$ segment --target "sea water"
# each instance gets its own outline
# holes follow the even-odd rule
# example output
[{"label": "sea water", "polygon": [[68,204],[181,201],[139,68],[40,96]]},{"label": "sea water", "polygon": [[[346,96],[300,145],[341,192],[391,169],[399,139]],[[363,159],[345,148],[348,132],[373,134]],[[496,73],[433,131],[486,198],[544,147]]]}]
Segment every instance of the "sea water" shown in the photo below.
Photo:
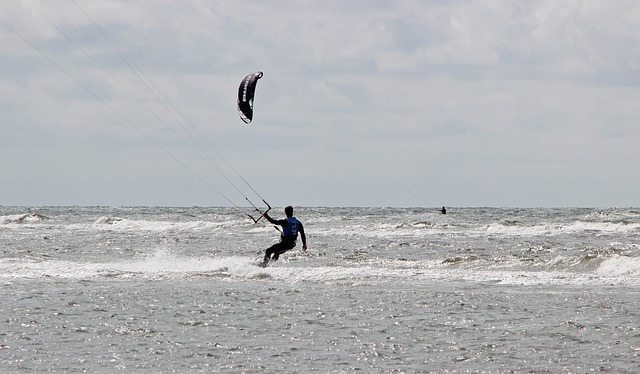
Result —
[{"label": "sea water", "polygon": [[266,222],[255,224],[233,208],[96,207],[0,207],[0,373],[58,372],[108,372],[188,373],[207,372],[365,372],[369,373],[460,372],[639,372],[640,368],[640,209],[536,209],[450,208],[445,216],[434,208],[296,208],[296,215],[304,224],[310,250],[302,253],[300,244],[267,269],[256,266],[265,248],[278,240],[278,232]]}]

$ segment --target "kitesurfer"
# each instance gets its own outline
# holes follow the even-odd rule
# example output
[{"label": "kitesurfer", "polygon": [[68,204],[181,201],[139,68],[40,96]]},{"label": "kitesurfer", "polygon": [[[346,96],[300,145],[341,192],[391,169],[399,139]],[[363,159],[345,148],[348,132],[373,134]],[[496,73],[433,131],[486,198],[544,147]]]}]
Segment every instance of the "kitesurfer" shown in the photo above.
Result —
[{"label": "kitesurfer", "polygon": [[298,219],[293,216],[293,206],[286,206],[284,210],[286,217],[285,219],[277,220],[272,219],[265,211],[262,216],[274,225],[281,226],[281,238],[280,242],[273,245],[265,250],[264,260],[259,266],[266,267],[269,261],[278,261],[279,255],[295,247],[299,232],[303,243],[302,248],[303,252],[307,250],[306,238],[303,225]]},{"label": "kitesurfer", "polygon": [[446,214],[446,209],[444,205],[440,210],[442,214]]}]

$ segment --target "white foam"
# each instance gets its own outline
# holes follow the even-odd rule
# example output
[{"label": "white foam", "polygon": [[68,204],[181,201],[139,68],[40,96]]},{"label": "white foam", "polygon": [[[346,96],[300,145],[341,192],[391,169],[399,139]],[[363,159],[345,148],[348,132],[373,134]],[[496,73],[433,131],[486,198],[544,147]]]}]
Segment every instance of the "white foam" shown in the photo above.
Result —
[{"label": "white foam", "polygon": [[174,255],[162,250],[158,250],[154,255],[140,260],[129,262],[119,263],[111,265],[113,269],[124,272],[151,275],[183,275],[224,274],[240,276],[247,276],[251,277],[260,271],[257,260],[252,258],[235,256],[218,258],[206,258],[184,257]]},{"label": "white foam", "polygon": [[81,264],[68,261],[58,260],[40,260],[26,258],[28,259],[0,259],[0,274],[2,277],[15,278],[43,278],[52,277],[75,278],[90,278],[96,276],[100,267],[96,264],[87,263]]},{"label": "white foam", "polygon": [[640,279],[640,258],[615,255],[603,261],[600,265],[596,272],[598,275],[606,277],[615,277],[636,278]]},{"label": "white foam", "polygon": [[93,227],[97,229],[128,231],[166,232],[169,231],[186,231],[209,230],[213,230],[225,227],[224,223],[205,221],[185,221],[181,222],[165,221],[158,221],[138,220],[128,219],[117,217],[100,217],[94,222]]},{"label": "white foam", "polygon": [[0,278],[62,278],[81,279],[104,278],[147,278],[151,279],[209,277],[233,280],[243,279],[248,280],[270,279],[289,282],[331,282],[347,281],[356,283],[374,281],[463,281],[531,285],[640,285],[640,259],[616,255],[606,259],[593,271],[572,270],[576,261],[559,256],[536,267],[523,268],[518,260],[493,263],[478,260],[467,263],[446,263],[436,260],[402,261],[382,261],[366,263],[349,262],[341,264],[319,262],[313,258],[296,261],[281,260],[264,269],[257,266],[258,259],[249,257],[186,257],[173,254],[163,249],[158,249],[151,255],[131,261],[87,262],[82,263],[59,259],[11,258],[0,259]]},{"label": "white foam", "polygon": [[0,277],[17,278],[41,278],[52,277],[85,279],[108,276],[129,277],[184,277],[207,274],[225,274],[246,277],[253,277],[262,270],[257,265],[257,260],[244,257],[227,257],[218,259],[212,258],[188,258],[175,256],[159,249],[154,255],[132,261],[122,261],[103,263],[96,263],[90,262],[80,263],[64,260],[48,259],[44,260],[34,259],[0,259]]},{"label": "white foam", "polygon": [[18,214],[16,215],[10,215],[0,216],[0,224],[4,225],[11,224],[16,224],[26,222],[37,222],[42,221],[48,219],[42,215],[36,214]]},{"label": "white foam", "polygon": [[640,224],[636,223],[610,222],[595,222],[578,221],[565,224],[542,224],[534,225],[514,224],[496,223],[488,225],[486,229],[487,234],[508,236],[513,237],[523,237],[546,236],[565,234],[572,234],[584,232],[598,232],[604,234],[628,233],[636,230],[640,230]]}]

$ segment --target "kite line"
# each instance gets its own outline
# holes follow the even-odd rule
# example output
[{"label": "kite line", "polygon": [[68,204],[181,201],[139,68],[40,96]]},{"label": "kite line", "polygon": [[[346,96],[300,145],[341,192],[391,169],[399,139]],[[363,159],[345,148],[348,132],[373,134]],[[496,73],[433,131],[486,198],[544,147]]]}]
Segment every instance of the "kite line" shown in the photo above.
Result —
[{"label": "kite line", "polygon": [[[76,6],[146,88],[167,112],[187,137],[187,139],[173,126],[169,124],[155,111],[121,82],[33,4],[26,2],[32,9],[85,56],[90,60],[110,79],[133,98],[147,111],[172,132],[183,143],[229,183],[260,216],[255,217],[244,208],[235,202],[179,157],[148,134],[139,126],[98,94],[34,43],[2,19],[0,21],[7,29],[17,36],[55,67],[99,101],[119,118],[204,183],[240,212],[250,218],[256,223],[260,220],[263,212],[222,169],[206,150],[202,143],[215,152],[220,160],[266,205],[263,211],[267,212],[272,208],[257,191],[222,155],[192,123],[183,112],[178,109],[161,91],[158,87],[117,45],[104,29],[93,20],[88,14],[76,1],[72,0]],[[197,138],[194,133],[202,140]]]}]

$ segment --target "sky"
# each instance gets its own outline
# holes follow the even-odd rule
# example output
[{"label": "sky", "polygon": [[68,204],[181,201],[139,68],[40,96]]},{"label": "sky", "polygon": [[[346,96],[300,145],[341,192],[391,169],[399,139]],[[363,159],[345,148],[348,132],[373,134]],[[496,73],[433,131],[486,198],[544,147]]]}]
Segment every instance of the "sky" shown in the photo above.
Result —
[{"label": "sky", "polygon": [[[262,204],[262,198],[273,206],[512,207],[640,207],[640,2],[635,0],[497,1],[345,0],[327,1],[93,0],[19,0],[0,3],[0,205],[215,206]],[[236,107],[237,90],[244,75],[258,71],[265,73],[256,88],[254,121],[248,125],[240,120]]]}]

